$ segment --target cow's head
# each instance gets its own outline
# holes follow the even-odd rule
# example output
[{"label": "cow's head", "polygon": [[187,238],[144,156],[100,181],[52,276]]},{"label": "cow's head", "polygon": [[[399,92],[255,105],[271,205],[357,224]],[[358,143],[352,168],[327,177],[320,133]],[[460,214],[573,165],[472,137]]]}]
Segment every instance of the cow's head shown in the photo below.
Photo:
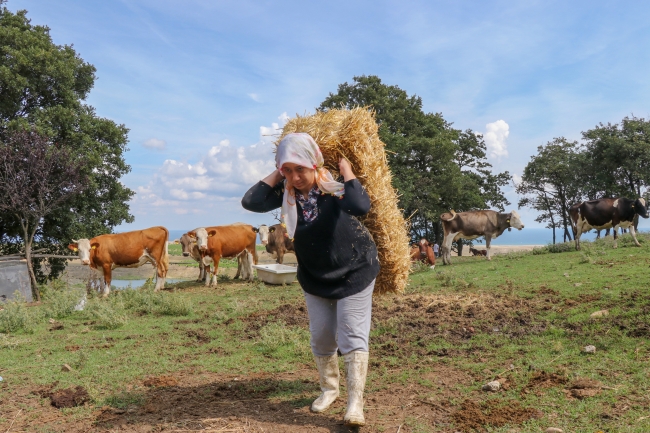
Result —
[{"label": "cow's head", "polygon": [[190,238],[196,243],[200,251],[203,252],[208,249],[208,238],[213,236],[216,234],[216,230],[210,230],[209,232],[204,228],[199,228],[195,230],[187,233]]},{"label": "cow's head", "polygon": [[515,210],[511,211],[511,212],[507,221],[512,229],[513,228],[520,230],[524,228],[524,224],[522,222],[518,213]]},{"label": "cow's head", "polygon": [[420,255],[422,257],[426,257],[427,255],[427,249],[430,245],[430,244],[426,239],[422,238],[418,243],[417,245],[419,249]]},{"label": "cow's head", "polygon": [[263,224],[258,227],[260,228],[255,229],[259,235],[260,241],[262,245],[266,245],[268,244],[270,229],[267,225]]},{"label": "cow's head", "polygon": [[644,218],[648,218],[650,216],[647,209],[645,201],[643,198],[638,198],[635,202],[633,206],[635,213],[639,214],[640,216]]},{"label": "cow's head", "polygon": [[68,247],[71,251],[77,252],[81,261],[85,265],[90,265],[91,251],[97,249],[99,245],[96,241],[92,245],[88,239],[84,239],[74,240],[73,238],[73,243],[69,244]]},{"label": "cow's head", "polygon": [[194,242],[188,233],[186,233],[181,236],[182,237],[178,240],[182,247],[182,253],[184,257],[190,256],[191,252]]}]

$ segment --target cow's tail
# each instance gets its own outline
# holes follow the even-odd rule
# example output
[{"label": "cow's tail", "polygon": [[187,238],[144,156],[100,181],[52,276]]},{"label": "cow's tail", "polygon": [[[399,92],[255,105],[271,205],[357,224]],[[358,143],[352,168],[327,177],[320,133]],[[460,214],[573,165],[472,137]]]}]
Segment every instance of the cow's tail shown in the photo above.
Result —
[{"label": "cow's tail", "polygon": [[456,216],[457,214],[453,209],[449,211],[451,212],[441,214],[439,218],[443,221],[450,221],[454,219]]}]

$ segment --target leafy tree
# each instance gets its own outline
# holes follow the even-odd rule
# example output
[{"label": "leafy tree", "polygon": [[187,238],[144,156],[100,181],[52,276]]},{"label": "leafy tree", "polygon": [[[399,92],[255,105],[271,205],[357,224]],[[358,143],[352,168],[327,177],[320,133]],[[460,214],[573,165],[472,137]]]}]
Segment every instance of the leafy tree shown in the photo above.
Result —
[{"label": "leafy tree", "polygon": [[32,264],[32,247],[35,235],[42,229],[42,223],[47,216],[58,209],[65,201],[83,190],[86,178],[80,172],[81,162],[71,154],[71,150],[63,146],[52,145],[48,138],[40,134],[26,131],[19,131],[9,135],[5,143],[0,144],[0,212],[4,213],[5,218],[11,217],[21,230],[20,236],[23,244],[34,298],[40,300],[36,279]]},{"label": "leafy tree", "polygon": [[586,143],[585,149],[593,169],[592,174],[589,180],[592,198],[617,196],[636,197],[641,197],[650,183],[650,122],[642,118],[630,117],[625,117],[620,124],[600,124],[596,127],[583,133],[583,137]]},{"label": "leafy tree", "polygon": [[510,177],[507,172],[496,175],[491,174],[491,165],[486,161],[485,144],[481,137],[468,130],[464,132],[455,129],[438,113],[425,113],[422,109],[422,99],[415,95],[410,96],[397,86],[383,84],[378,76],[356,76],[352,84],[343,83],[320,104],[319,110],[342,107],[351,108],[361,106],[373,109],[379,126],[379,136],[386,145],[387,157],[393,176],[394,185],[400,195],[400,203],[406,217],[410,216],[412,239],[423,237],[441,243],[442,233],[438,215],[453,208],[458,211],[494,206],[503,209],[503,205],[509,204],[499,188],[506,184]]},{"label": "leafy tree", "polygon": [[576,141],[569,141],[562,137],[557,138],[543,146],[538,147],[538,154],[533,156],[525,168],[522,177],[522,181],[517,185],[516,192],[522,196],[519,202],[519,207],[527,206],[541,212],[535,221],[548,223],[547,227],[553,229],[553,243],[556,243],[556,228],[562,228],[564,240],[571,240],[569,208],[574,204],[582,201],[584,196],[584,174],[587,166],[586,157]]},{"label": "leafy tree", "polygon": [[[87,180],[84,191],[67,199],[65,203],[45,217],[35,239],[39,247],[51,252],[65,252],[64,247],[72,238],[89,237],[101,233],[111,232],[116,225],[133,220],[127,202],[134,193],[119,182],[119,178],[131,170],[124,160],[128,128],[96,115],[94,108],[83,102],[94,85],[95,67],[83,60],[70,45],[55,45],[51,39],[48,27],[31,24],[26,11],[12,12],[0,4],[0,141],[6,141],[13,131],[30,130],[49,137],[51,143],[58,143],[80,158],[83,163],[79,171]],[[0,210],[0,251],[11,252],[20,248],[21,229],[8,212]],[[49,277],[55,277],[65,266],[63,260],[49,259],[51,272]],[[37,259],[34,269],[39,282],[46,278]]]}]

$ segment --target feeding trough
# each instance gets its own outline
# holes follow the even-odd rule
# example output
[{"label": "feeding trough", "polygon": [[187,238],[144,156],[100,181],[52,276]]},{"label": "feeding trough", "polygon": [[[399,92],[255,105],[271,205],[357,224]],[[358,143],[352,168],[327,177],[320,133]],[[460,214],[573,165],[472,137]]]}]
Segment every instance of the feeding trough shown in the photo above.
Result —
[{"label": "feeding trough", "polygon": [[259,279],[266,283],[279,285],[284,284],[290,284],[295,280],[297,273],[297,269],[298,268],[281,264],[272,264],[268,265],[252,265],[257,271],[257,275]]}]

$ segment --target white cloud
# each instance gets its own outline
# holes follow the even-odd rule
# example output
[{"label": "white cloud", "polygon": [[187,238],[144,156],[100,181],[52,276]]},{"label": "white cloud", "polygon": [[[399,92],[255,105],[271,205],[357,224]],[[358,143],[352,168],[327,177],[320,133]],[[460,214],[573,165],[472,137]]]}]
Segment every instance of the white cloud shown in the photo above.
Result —
[{"label": "white cloud", "polygon": [[258,94],[254,93],[249,93],[247,94],[253,101],[258,102],[260,102],[260,99]]},{"label": "white cloud", "polygon": [[[155,207],[173,209],[177,214],[214,212],[213,203],[227,202],[229,207],[240,207],[239,202],[247,189],[269,174],[275,169],[274,150],[274,142],[282,130],[280,123],[273,123],[270,127],[260,126],[260,142],[246,146],[234,146],[227,140],[223,140],[213,145],[196,161],[165,160],[148,185],[138,187],[136,196],[132,203],[133,207],[151,213]],[[283,125],[289,117],[284,113],[278,118]],[[222,205],[217,205],[217,209]]]},{"label": "white cloud", "polygon": [[166,142],[163,140],[155,138],[153,138],[146,140],[142,145],[146,148],[160,150],[164,150],[166,146]]},{"label": "white cloud", "polygon": [[498,160],[499,160],[503,157],[508,157],[507,145],[506,141],[509,135],[509,125],[503,120],[497,120],[496,122],[488,123],[486,126],[486,131],[483,135],[489,156]]},{"label": "white cloud", "polygon": [[519,175],[515,173],[513,173],[512,176],[513,181],[516,187],[517,186],[522,182],[522,176]]}]

